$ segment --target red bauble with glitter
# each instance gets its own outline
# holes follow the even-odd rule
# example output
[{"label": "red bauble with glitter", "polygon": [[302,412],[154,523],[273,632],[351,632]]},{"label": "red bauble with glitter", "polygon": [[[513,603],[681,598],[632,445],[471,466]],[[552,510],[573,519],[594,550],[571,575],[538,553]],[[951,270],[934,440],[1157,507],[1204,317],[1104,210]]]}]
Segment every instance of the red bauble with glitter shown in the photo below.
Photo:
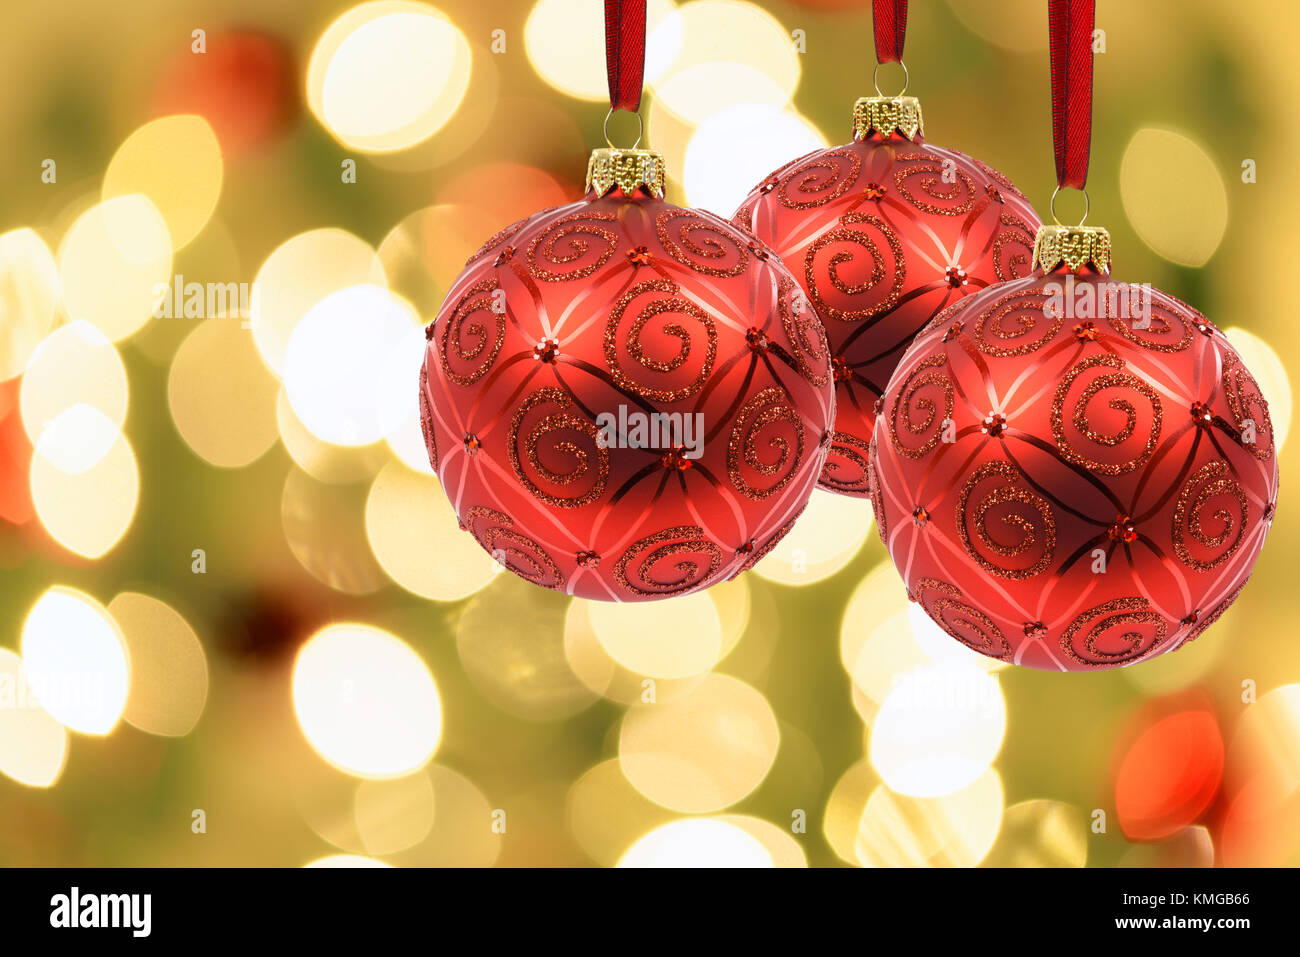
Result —
[{"label": "red bauble with glitter", "polygon": [[629,601],[659,599],[705,588],[749,568],[789,530],[812,492],[829,445],[835,405],[828,352],[820,322],[800,301],[797,284],[773,254],[722,219],[662,201],[662,160],[649,150],[597,150],[592,160],[587,196],[579,202],[535,214],[495,235],[471,258],[430,328],[419,393],[430,460],[464,528],[513,573],[539,585],[591,599]]},{"label": "red bauble with glitter", "polygon": [[1273,516],[1278,483],[1276,449],[1266,401],[1238,354],[1219,330],[1193,308],[1154,289],[1108,279],[1109,238],[1103,229],[1044,227],[1033,275],[978,292],[940,314],[908,351],[885,392],[871,454],[872,495],[882,537],[912,596],[949,635],[985,655],[1036,668],[1083,671],[1136,663],[1178,648],[1199,637],[1234,601],[1251,573]]},{"label": "red bauble with glitter", "polygon": [[825,326],[832,353],[837,402],[834,440],[819,482],[825,488],[856,496],[868,495],[867,450],[875,423],[874,405],[914,336],[947,305],[993,283],[1027,275],[1038,217],[1024,197],[1003,175],[966,155],[924,142],[919,104],[911,97],[859,99],[854,110],[854,139],[850,144],[809,154],[775,171],[744,200],[733,221],[773,248],[789,266]]}]

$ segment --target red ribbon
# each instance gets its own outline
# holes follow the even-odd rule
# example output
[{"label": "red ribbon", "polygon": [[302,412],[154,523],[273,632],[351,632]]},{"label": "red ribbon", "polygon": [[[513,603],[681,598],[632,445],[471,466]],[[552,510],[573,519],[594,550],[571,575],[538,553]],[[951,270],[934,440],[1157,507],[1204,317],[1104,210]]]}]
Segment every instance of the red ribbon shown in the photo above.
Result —
[{"label": "red ribbon", "polygon": [[642,93],[646,36],[646,0],[605,0],[605,33],[608,86],[611,108],[638,112]]},{"label": "red ribbon", "polygon": [[876,52],[878,63],[901,62],[905,37],[908,0],[873,0],[873,16]]},{"label": "red ribbon", "polygon": [[1057,182],[1060,187],[1084,188],[1088,172],[1092,118],[1093,59],[1092,48],[1095,19],[1095,0],[1049,0],[1049,20],[1053,130]]}]

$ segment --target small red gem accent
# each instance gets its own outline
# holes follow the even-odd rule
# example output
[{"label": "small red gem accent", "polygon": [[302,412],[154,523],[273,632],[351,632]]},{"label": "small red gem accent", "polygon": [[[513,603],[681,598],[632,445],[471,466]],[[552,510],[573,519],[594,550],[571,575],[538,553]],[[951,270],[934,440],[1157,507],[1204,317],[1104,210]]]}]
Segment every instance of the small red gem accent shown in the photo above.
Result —
[{"label": "small red gem accent", "polygon": [[679,446],[675,446],[664,454],[661,458],[661,465],[666,469],[674,469],[680,471],[685,471],[692,468],[694,464],[692,460],[686,457],[684,449]]},{"label": "small red gem accent", "polygon": [[885,196],[887,191],[885,187],[878,183],[872,182],[862,191],[866,199],[873,201],[877,201],[881,199]]},{"label": "small red gem accent", "polygon": [[1196,326],[1197,330],[1202,334],[1208,337],[1212,336],[1214,332],[1214,328],[1206,321],[1202,319],[1197,321]]},{"label": "small red gem accent", "polygon": [[1191,610],[1180,622],[1181,625],[1188,626],[1194,625],[1199,621],[1200,615],[1198,610]]},{"label": "small red gem accent", "polygon": [[962,331],[964,323],[960,320],[955,320],[943,336],[943,341],[948,342],[953,341]]},{"label": "small red gem accent", "polygon": [[1262,515],[1264,521],[1271,522],[1274,517],[1276,509],[1275,503],[1268,503],[1264,509]]},{"label": "small red gem accent", "polygon": [[1190,408],[1190,413],[1199,426],[1207,426],[1211,424],[1213,420],[1213,414],[1208,404],[1200,401],[1195,401]]},{"label": "small red gem accent", "polygon": [[538,361],[550,364],[555,364],[558,355],[559,345],[558,340],[551,338],[541,340],[534,348],[533,353],[534,359]]},{"label": "small red gem accent", "polygon": [[646,246],[641,245],[627,252],[627,260],[635,267],[646,266],[650,264],[652,258],[652,254]]},{"label": "small red gem accent", "polygon": [[1040,639],[1046,637],[1047,633],[1047,628],[1043,622],[1039,621],[1025,623],[1023,627],[1024,634],[1031,639]]},{"label": "small red gem accent", "polygon": [[1096,341],[1098,337],[1098,331],[1094,323],[1090,321],[1086,321],[1075,325],[1073,331],[1074,336],[1081,342],[1089,342]]},{"label": "small red gem accent", "polygon": [[769,342],[764,332],[756,327],[750,327],[746,333],[746,343],[750,349],[759,352],[766,352],[769,346]]},{"label": "small red gem accent", "polygon": [[587,568],[593,568],[599,565],[601,560],[600,556],[594,551],[587,550],[587,551],[578,552],[575,557],[576,562],[580,567]]},{"label": "small red gem accent", "polygon": [[912,515],[914,522],[918,528],[923,528],[928,522],[930,518],[930,514],[924,506],[919,505],[914,508]]},{"label": "small red gem accent", "polygon": [[771,177],[764,181],[760,187],[760,192],[764,194],[771,192],[778,185],[778,181],[775,177]]},{"label": "small red gem accent", "polygon": [[838,356],[833,358],[832,363],[834,381],[838,383],[849,380],[852,376],[852,371],[845,359],[842,357]]},{"label": "small red gem accent", "polygon": [[735,550],[737,555],[749,555],[754,551],[755,545],[754,541],[752,539],[747,541]]},{"label": "small red gem accent", "polygon": [[991,437],[996,438],[1001,436],[1005,430],[1007,418],[1002,413],[991,412],[985,418],[980,429]]},{"label": "small red gem accent", "polygon": [[426,340],[430,340],[434,337],[435,327],[436,323],[430,323],[425,329],[425,334]]},{"label": "small red gem accent", "polygon": [[1004,201],[1001,193],[994,185],[990,184],[986,186],[986,193],[991,200],[998,203],[1003,203]]},{"label": "small red gem accent", "polygon": [[878,396],[873,404],[873,413],[878,417],[884,412],[884,401],[883,396]]},{"label": "small red gem accent", "polygon": [[748,248],[755,258],[761,261],[769,261],[771,253],[767,248],[757,243],[752,242],[748,244]]},{"label": "small red gem accent", "polygon": [[501,266],[507,263],[513,258],[514,250],[512,246],[505,246],[495,258],[494,265]]},{"label": "small red gem accent", "polygon": [[472,456],[481,448],[481,441],[474,433],[467,433],[464,439],[464,447],[466,452]]},{"label": "small red gem accent", "polygon": [[953,288],[959,288],[963,286],[967,283],[967,276],[966,272],[962,267],[953,265],[948,267],[945,273],[945,277],[949,286]]},{"label": "small red gem accent", "polygon": [[1130,543],[1137,539],[1138,535],[1129,514],[1119,514],[1116,519],[1114,524],[1108,529],[1107,534],[1112,541]]},{"label": "small red gem accent", "polygon": [[819,440],[819,447],[825,447],[830,444],[832,437],[832,433],[828,430],[822,433]]}]

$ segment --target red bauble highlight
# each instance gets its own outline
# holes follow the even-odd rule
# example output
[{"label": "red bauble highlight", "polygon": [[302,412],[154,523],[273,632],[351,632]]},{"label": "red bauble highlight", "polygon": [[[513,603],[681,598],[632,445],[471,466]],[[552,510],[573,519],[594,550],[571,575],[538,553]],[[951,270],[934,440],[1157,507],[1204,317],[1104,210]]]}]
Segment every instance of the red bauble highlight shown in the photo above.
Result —
[{"label": "red bauble highlight", "polygon": [[733,221],[773,248],[792,270],[825,326],[832,353],[837,395],[835,437],[819,483],[825,488],[861,497],[869,494],[865,460],[875,421],[874,405],[914,336],[947,305],[991,284],[1028,275],[1038,217],[1023,195],[1001,174],[962,153],[927,144],[919,131],[910,140],[897,130],[886,135],[874,130],[847,145],[808,154],[773,173],[744,200]]},{"label": "red bauble highlight", "polygon": [[[886,390],[871,456],[874,508],[883,539],[914,600],[951,636],[983,654],[1035,668],[1084,671],[1139,662],[1194,641],[1228,608],[1248,579],[1273,516],[1278,483],[1276,451],[1267,406],[1256,382],[1221,332],[1192,308],[1156,290],[1112,281],[1090,269],[1073,276],[1063,268],[980,291],[939,316],[909,350]],[[1149,320],[1138,312],[1143,295],[1149,296]]]},{"label": "red bauble highlight", "polygon": [[668,204],[645,191],[616,188],[601,197],[593,189],[579,202],[535,214],[501,231],[470,259],[431,327],[420,387],[422,415],[431,461],[463,527],[512,572],[539,585],[595,600],[640,601],[679,595],[722,581],[750,567],[787,532],[808,500],[828,449],[834,399],[825,336],[814,313],[800,307],[796,282],[768,250],[717,216]]}]

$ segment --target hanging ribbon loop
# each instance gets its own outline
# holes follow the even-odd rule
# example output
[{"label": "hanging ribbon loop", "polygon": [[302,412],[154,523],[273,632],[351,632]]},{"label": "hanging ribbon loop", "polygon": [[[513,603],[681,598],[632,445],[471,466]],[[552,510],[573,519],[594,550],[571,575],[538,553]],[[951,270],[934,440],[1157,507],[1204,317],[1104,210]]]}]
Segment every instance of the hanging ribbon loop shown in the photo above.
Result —
[{"label": "hanging ribbon loop", "polygon": [[878,63],[901,62],[905,38],[908,0],[873,0],[873,18],[876,52]]},{"label": "hanging ribbon loop", "polygon": [[1054,148],[1058,188],[1085,189],[1088,171],[1092,120],[1093,57],[1092,49],[1095,20],[1095,0],[1049,0],[1050,59]]},{"label": "hanging ribbon loop", "polygon": [[646,0],[604,0],[607,76],[611,110],[623,109],[632,112],[638,112],[642,95],[647,21]]}]

